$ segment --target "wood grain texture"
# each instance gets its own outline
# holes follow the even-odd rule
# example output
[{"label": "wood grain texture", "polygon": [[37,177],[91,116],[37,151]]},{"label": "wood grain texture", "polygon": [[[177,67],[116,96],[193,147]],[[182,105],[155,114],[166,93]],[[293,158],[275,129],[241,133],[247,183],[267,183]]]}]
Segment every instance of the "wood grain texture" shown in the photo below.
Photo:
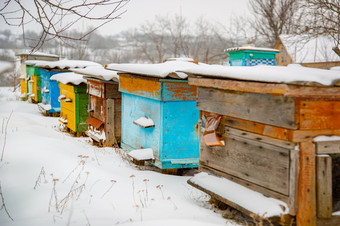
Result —
[{"label": "wood grain texture", "polygon": [[322,141],[318,142],[314,142],[316,147],[316,153],[319,154],[339,154],[340,152],[340,141]]},{"label": "wood grain texture", "polygon": [[295,103],[293,98],[288,98],[280,96],[275,96],[267,94],[247,93],[233,92],[207,88],[198,87],[198,95],[197,108],[201,110],[220,114],[233,117],[261,123],[278,127],[292,129],[296,129],[298,125],[295,122]]},{"label": "wood grain texture", "polygon": [[290,215],[294,216],[296,215],[298,206],[297,206],[298,186],[299,166],[299,151],[294,149],[295,150],[291,150],[290,155],[290,167],[289,186],[289,198],[288,202],[289,212]]},{"label": "wood grain texture", "polygon": [[201,139],[200,145],[201,149],[200,156],[200,162],[205,165],[224,172],[234,176],[283,194],[288,196],[289,190],[289,150],[281,147],[267,144],[230,134],[227,134],[225,140],[225,147],[207,147]]},{"label": "wood grain texture", "polygon": [[324,226],[324,225],[327,226],[339,226],[340,224],[340,216],[332,216],[332,218],[318,218],[317,221],[317,225]]},{"label": "wood grain texture", "polygon": [[292,97],[302,99],[311,99],[334,100],[340,100],[340,87],[322,87],[294,85],[285,84],[277,83],[269,83],[246,81],[240,81],[228,79],[210,78],[201,78],[189,77],[189,85],[201,87],[214,88],[224,90],[241,91],[239,92],[257,93],[279,95],[287,97]]},{"label": "wood grain texture", "polygon": [[115,100],[113,99],[107,99],[106,102],[106,113],[107,111],[106,118],[106,139],[105,143],[111,146],[116,142],[115,133]]},{"label": "wood grain texture", "polygon": [[321,155],[323,156],[316,156],[316,190],[317,212],[317,216],[320,218],[331,218],[332,216],[332,165],[332,161],[331,157],[326,155]]},{"label": "wood grain texture", "polygon": [[340,129],[340,102],[334,101],[299,101],[300,107],[299,113],[300,119],[300,130],[307,129],[309,130],[314,129]]},{"label": "wood grain texture", "polygon": [[128,74],[120,74],[120,78],[119,91],[143,97],[145,97],[156,100],[161,100],[161,83],[160,83],[158,78],[145,77],[132,75]]},{"label": "wood grain texture", "polygon": [[303,142],[299,144],[300,148],[300,166],[298,188],[298,195],[297,199],[298,205],[296,220],[298,226],[307,225],[316,225],[316,206],[315,171],[315,157],[314,150],[312,142]]},{"label": "wood grain texture", "polygon": [[294,148],[296,144],[292,142],[287,141],[269,137],[267,136],[262,135],[237,129],[227,126],[225,126],[224,129],[225,132],[231,134],[238,136],[242,136],[252,140],[262,142],[267,144],[271,144],[277,146],[288,149],[294,149]]}]

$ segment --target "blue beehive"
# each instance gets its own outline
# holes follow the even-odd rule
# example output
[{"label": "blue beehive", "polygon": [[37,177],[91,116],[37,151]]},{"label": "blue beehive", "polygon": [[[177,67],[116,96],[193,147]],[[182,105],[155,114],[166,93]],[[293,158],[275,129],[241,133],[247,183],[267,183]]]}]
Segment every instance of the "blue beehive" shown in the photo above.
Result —
[{"label": "blue beehive", "polygon": [[58,98],[60,95],[60,89],[56,80],[50,80],[51,76],[55,75],[53,74],[62,73],[66,71],[52,71],[45,69],[43,69],[39,68],[40,71],[42,92],[42,103],[38,104],[39,110],[44,113],[47,114],[53,114],[60,113],[60,101],[59,103]]},{"label": "blue beehive", "polygon": [[276,60],[276,56],[279,52],[280,51],[276,49],[266,48],[253,47],[247,46],[246,47],[242,47],[230,48],[226,50],[225,49],[226,54],[229,54],[229,62],[230,66],[253,66],[261,64],[262,65],[268,65],[275,66],[277,65]]},{"label": "blue beehive", "polygon": [[[122,133],[121,144],[122,148],[130,152],[140,151],[141,152],[152,149],[154,160],[154,165],[159,168],[164,170],[168,169],[189,168],[198,167],[199,149],[199,144],[197,124],[199,117],[199,111],[196,107],[196,87],[189,86],[187,80],[173,79],[167,79],[166,76],[160,77],[155,77],[145,76],[126,70],[131,73],[119,73],[120,77],[119,90],[122,94]],[[110,69],[116,69],[121,71],[121,67],[108,65]],[[169,64],[177,64],[171,61]],[[187,62],[185,64],[193,64]]]}]

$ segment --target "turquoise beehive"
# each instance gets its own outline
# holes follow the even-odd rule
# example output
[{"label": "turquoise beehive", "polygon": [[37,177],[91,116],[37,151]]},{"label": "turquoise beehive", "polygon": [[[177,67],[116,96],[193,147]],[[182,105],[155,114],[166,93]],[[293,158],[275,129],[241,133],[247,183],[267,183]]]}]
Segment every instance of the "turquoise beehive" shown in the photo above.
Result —
[{"label": "turquoise beehive", "polygon": [[276,60],[276,56],[279,52],[279,50],[275,49],[267,48],[263,48],[248,46],[244,47],[238,47],[226,49],[224,53],[229,54],[229,62],[230,66],[246,66],[267,65],[275,66],[277,65]]}]

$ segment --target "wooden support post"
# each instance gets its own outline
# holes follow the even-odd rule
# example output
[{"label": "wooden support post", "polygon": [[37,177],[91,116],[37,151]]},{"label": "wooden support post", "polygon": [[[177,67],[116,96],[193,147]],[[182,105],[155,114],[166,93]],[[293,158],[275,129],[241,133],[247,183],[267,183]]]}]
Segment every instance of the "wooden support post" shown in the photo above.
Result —
[{"label": "wooden support post", "polygon": [[114,145],[116,141],[115,134],[115,100],[113,99],[107,99],[106,102],[106,144],[110,146],[112,146]]},{"label": "wooden support post", "polygon": [[332,160],[330,156],[328,155],[321,155],[316,157],[316,188],[317,210],[317,216],[320,218],[331,218],[332,216]]},{"label": "wooden support post", "polygon": [[300,167],[298,185],[298,196],[297,201],[298,201],[296,221],[298,226],[316,225],[316,206],[315,171],[315,153],[314,148],[312,142],[303,142],[299,144],[300,150]]}]

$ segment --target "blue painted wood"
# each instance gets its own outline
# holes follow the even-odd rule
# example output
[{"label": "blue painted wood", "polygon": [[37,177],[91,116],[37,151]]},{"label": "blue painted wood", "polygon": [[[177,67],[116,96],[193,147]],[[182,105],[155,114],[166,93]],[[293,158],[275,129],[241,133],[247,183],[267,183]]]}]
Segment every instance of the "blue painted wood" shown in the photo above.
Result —
[{"label": "blue painted wood", "polygon": [[48,111],[48,113],[55,113],[60,112],[60,101],[59,103],[58,98],[60,95],[60,89],[58,83],[55,81],[50,79],[53,75],[59,73],[64,73],[60,71],[49,71],[39,68],[40,72],[42,85],[42,89],[46,89],[50,91],[48,92],[42,92],[42,103],[51,105],[51,110]]},{"label": "blue painted wood", "polygon": [[[144,148],[151,148],[154,152],[155,161],[154,165],[162,169],[179,168],[191,168],[198,167],[199,149],[198,131],[196,125],[199,119],[199,111],[196,107],[196,101],[189,100],[187,101],[164,101],[156,100],[124,92],[122,94],[122,147],[128,151]],[[155,127],[143,128],[134,124],[133,122],[143,116],[147,116],[154,121]]]}]

